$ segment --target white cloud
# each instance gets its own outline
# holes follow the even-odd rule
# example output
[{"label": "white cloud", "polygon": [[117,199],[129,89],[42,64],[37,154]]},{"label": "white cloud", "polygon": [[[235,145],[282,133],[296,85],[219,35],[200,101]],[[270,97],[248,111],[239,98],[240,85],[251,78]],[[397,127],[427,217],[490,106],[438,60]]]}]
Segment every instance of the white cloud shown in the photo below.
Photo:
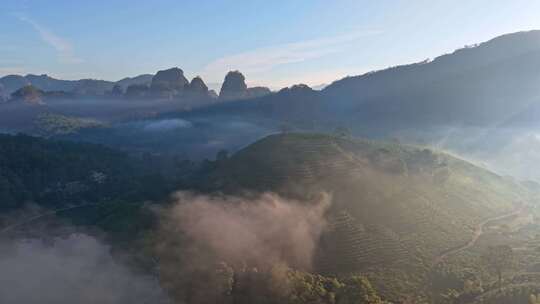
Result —
[{"label": "white cloud", "polygon": [[83,60],[75,55],[73,51],[73,47],[70,42],[54,33],[49,29],[43,26],[32,19],[24,15],[17,15],[18,19],[31,25],[34,29],[40,36],[43,41],[52,47],[56,50],[60,61],[67,64],[74,64],[83,62]]},{"label": "white cloud", "polygon": [[256,49],[249,51],[220,58],[208,64],[201,73],[208,78],[221,77],[231,70],[239,70],[244,73],[257,73],[267,71],[273,68],[281,65],[301,62],[318,58],[339,52],[346,48],[350,44],[364,37],[374,35],[381,33],[380,31],[372,30],[364,30],[342,35],[277,45]]},{"label": "white cloud", "polygon": [[67,304],[75,303],[84,304],[102,303],[100,304],[171,303],[154,276],[144,274],[134,271],[111,254],[111,248],[90,235],[76,233],[60,237],[49,237],[46,241],[39,239],[30,239],[8,240],[0,242],[0,291],[0,303],[13,303],[40,304],[44,303]]}]

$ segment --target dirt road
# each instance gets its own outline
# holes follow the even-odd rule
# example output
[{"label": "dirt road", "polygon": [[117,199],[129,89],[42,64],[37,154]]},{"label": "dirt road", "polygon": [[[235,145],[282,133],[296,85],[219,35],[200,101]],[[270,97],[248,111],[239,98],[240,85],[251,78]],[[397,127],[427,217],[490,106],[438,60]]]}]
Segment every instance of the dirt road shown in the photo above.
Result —
[{"label": "dirt road", "polygon": [[485,220],[477,225],[475,228],[472,239],[467,243],[462,246],[452,249],[443,253],[436,258],[434,262],[433,266],[436,266],[449,256],[457,253],[467,249],[475,245],[477,241],[482,235],[484,232],[484,227],[488,224],[495,221],[501,220],[515,216],[520,214],[523,210],[523,206],[519,206],[518,208],[508,213],[490,218]]}]

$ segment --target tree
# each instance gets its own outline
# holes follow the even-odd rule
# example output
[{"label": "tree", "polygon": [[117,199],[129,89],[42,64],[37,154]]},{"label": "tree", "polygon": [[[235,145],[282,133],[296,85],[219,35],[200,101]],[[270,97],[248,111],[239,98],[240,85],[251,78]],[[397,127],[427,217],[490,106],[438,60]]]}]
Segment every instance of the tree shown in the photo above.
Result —
[{"label": "tree", "polygon": [[501,245],[497,246],[490,246],[487,252],[482,256],[482,260],[491,272],[497,275],[498,281],[498,285],[500,291],[502,288],[502,280],[503,272],[511,268],[513,264],[514,257],[513,256],[513,251],[511,247],[507,245]]}]

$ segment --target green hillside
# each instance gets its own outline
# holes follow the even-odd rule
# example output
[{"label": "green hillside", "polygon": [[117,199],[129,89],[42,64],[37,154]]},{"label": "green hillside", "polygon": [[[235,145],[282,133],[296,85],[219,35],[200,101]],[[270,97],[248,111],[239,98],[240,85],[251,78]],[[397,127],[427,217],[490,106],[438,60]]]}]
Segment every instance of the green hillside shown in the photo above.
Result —
[{"label": "green hillside", "polygon": [[159,200],[168,196],[170,192],[176,189],[180,180],[176,177],[187,172],[181,170],[177,163],[169,159],[149,156],[141,157],[129,155],[103,146],[83,143],[56,141],[23,135],[0,135],[0,213],[16,211],[29,205],[35,205],[43,208],[58,209],[76,205],[93,204],[117,201],[140,202],[147,200]]},{"label": "green hillside", "polygon": [[[391,293],[405,294],[422,282],[422,275],[426,273],[442,253],[467,243],[472,237],[477,224],[487,219],[510,212],[532,195],[527,189],[515,181],[502,177],[451,155],[419,147],[344,138],[318,134],[282,134],[269,136],[245,148],[221,163],[210,179],[211,188],[233,192],[246,191],[264,192],[272,190],[287,196],[307,198],[323,191],[331,193],[333,201],[329,216],[330,228],[325,242],[324,236],[319,261],[319,272],[342,275],[353,272],[370,273],[378,288],[391,288]],[[387,282],[393,279],[402,282],[401,288]]]}]

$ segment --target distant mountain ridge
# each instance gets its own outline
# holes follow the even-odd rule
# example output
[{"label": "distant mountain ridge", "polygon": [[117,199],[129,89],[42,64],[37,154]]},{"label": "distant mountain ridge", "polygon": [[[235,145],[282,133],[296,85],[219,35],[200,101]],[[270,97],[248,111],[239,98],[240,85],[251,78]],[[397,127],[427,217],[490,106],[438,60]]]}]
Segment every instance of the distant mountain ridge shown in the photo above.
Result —
[{"label": "distant mountain ridge", "polygon": [[[18,75],[8,75],[0,78],[0,100],[9,96],[13,93],[22,88],[30,85],[44,92],[62,91],[68,93],[74,93],[82,95],[104,95],[109,93],[116,94],[127,92],[129,87],[138,92],[129,95],[140,97],[168,97],[186,91],[191,97],[194,93],[212,98],[216,98],[216,93],[209,89],[200,76],[194,77],[191,83],[184,75],[183,71],[176,67],[159,71],[155,74],[143,74],[133,77],[127,77],[115,82],[95,79],[65,80],[57,79],[44,74],[40,75],[28,74],[24,76]],[[222,92],[220,100],[236,100],[253,98],[263,96],[271,93],[270,89],[263,87],[258,87],[248,88],[245,82],[245,77],[238,71],[228,73],[226,79],[234,76],[241,81],[232,80],[233,91],[229,91],[226,89]],[[231,85],[230,79],[224,86]],[[240,90],[236,90],[236,85],[240,85]],[[149,92],[141,92],[148,89]]]},{"label": "distant mountain ridge", "polygon": [[91,79],[71,80],[64,80],[53,78],[45,74],[39,75],[29,74],[24,76],[16,75],[8,75],[0,78],[0,82],[5,88],[7,94],[10,94],[25,86],[31,85],[44,91],[87,92],[91,91],[100,94],[104,94],[104,91],[111,90],[115,83],[108,81]]},{"label": "distant mountain ridge", "polygon": [[294,123],[310,121],[320,124],[341,125],[356,130],[373,130],[394,131],[406,128],[417,128],[423,126],[494,126],[505,122],[536,104],[540,104],[540,31],[530,31],[504,35],[473,46],[469,46],[424,62],[398,66],[337,80],[320,91],[306,90],[301,94],[297,89],[292,99],[289,91],[283,90],[262,99],[255,98],[253,103],[238,102],[227,106],[227,111],[233,112],[238,108],[243,112],[269,114],[261,109],[271,104],[273,119]]},{"label": "distant mountain ridge", "polygon": [[8,75],[0,78],[0,85],[3,86],[5,94],[10,94],[27,85],[31,85],[44,91],[84,92],[92,90],[94,92],[98,94],[103,94],[107,91],[111,91],[114,85],[119,85],[124,89],[133,84],[149,84],[154,75],[148,74],[139,75],[131,78],[129,77],[122,79],[116,82],[93,79],[67,80],[58,79],[51,77],[46,74],[38,75],[32,74],[28,74],[24,76],[18,75]]},{"label": "distant mountain ridge", "polygon": [[144,74],[133,77],[127,77],[120,80],[115,83],[125,90],[128,86],[133,85],[148,85],[151,83],[152,79],[155,76],[152,74]]},{"label": "distant mountain ridge", "polygon": [[504,35],[471,47],[467,47],[422,63],[400,66],[357,76],[344,78],[333,83],[322,91],[325,100],[332,100],[335,107],[343,112],[354,113],[356,119],[377,120],[396,120],[406,123],[456,123],[488,125],[500,122],[508,118],[510,114],[519,112],[533,102],[540,101],[540,46],[540,31],[531,31]]}]

